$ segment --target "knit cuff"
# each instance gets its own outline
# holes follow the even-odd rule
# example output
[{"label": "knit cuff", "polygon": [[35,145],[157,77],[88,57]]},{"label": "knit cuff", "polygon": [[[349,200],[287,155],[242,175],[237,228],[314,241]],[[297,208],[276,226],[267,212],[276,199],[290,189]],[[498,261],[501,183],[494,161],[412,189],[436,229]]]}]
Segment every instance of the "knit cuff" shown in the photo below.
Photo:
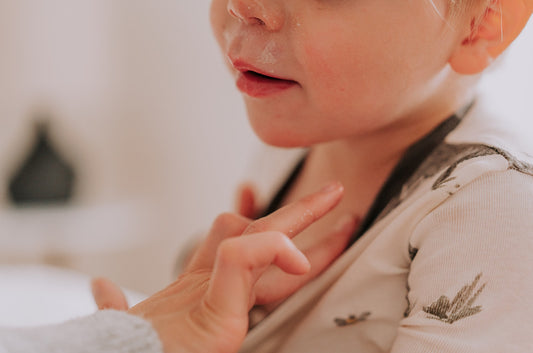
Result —
[{"label": "knit cuff", "polygon": [[30,328],[9,329],[0,329],[0,353],[3,347],[6,352],[13,353],[90,353],[163,353],[162,346],[157,334],[149,322],[135,316],[126,313],[113,310],[104,310],[88,316],[68,321],[62,324]]}]

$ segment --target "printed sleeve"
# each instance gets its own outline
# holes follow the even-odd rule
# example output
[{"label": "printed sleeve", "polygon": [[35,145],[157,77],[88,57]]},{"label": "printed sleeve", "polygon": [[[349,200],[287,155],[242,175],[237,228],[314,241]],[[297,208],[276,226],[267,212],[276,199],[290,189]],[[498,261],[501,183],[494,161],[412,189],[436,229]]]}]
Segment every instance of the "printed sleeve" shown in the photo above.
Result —
[{"label": "printed sleeve", "polygon": [[391,353],[496,353],[533,352],[533,177],[513,170],[502,172],[495,172],[482,176],[452,195],[418,224],[410,240],[411,266],[408,282],[408,309],[401,323]]},{"label": "printed sleeve", "polygon": [[86,317],[76,319],[61,324],[28,328],[0,328],[0,353],[62,353],[66,352],[73,353],[162,353],[162,346],[156,333],[149,322],[135,316],[112,310],[105,310]]}]

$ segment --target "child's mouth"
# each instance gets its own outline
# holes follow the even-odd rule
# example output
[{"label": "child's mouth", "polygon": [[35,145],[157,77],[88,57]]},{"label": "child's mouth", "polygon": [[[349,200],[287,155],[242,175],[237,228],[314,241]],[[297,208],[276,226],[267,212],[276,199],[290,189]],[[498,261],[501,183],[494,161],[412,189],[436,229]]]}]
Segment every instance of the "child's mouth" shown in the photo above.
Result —
[{"label": "child's mouth", "polygon": [[247,71],[241,71],[237,80],[237,86],[240,91],[252,97],[259,98],[270,96],[283,91],[296,85],[296,81],[282,79],[265,75],[254,71],[249,70]]},{"label": "child's mouth", "polygon": [[254,71],[246,71],[242,73],[244,74],[257,77],[257,79],[275,80],[280,80],[280,79],[262,74]]}]

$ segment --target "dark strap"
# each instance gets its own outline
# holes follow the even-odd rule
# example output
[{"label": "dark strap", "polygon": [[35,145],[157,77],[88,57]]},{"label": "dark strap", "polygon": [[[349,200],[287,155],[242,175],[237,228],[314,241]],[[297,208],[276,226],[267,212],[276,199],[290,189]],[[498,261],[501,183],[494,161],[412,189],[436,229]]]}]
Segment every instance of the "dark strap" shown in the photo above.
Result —
[{"label": "dark strap", "polygon": [[363,220],[358,230],[352,239],[349,245],[355,243],[374,223],[380,214],[385,208],[391,200],[399,195],[404,184],[409,180],[424,161],[443,141],[449,133],[455,129],[461,121],[460,116],[454,115],[448,118],[427,135],[407,149],[403,156],[384,183],[366,215]]}]

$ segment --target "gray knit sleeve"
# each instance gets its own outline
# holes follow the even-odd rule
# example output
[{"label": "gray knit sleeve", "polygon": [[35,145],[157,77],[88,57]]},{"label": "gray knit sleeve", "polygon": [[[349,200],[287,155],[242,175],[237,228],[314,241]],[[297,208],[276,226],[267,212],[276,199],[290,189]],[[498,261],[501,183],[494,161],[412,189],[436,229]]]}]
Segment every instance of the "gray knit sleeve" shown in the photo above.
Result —
[{"label": "gray knit sleeve", "polygon": [[60,324],[28,328],[0,328],[0,353],[115,353],[162,353],[162,346],[155,331],[149,322],[135,316],[122,312],[112,310],[98,311],[92,315],[76,319]]}]

